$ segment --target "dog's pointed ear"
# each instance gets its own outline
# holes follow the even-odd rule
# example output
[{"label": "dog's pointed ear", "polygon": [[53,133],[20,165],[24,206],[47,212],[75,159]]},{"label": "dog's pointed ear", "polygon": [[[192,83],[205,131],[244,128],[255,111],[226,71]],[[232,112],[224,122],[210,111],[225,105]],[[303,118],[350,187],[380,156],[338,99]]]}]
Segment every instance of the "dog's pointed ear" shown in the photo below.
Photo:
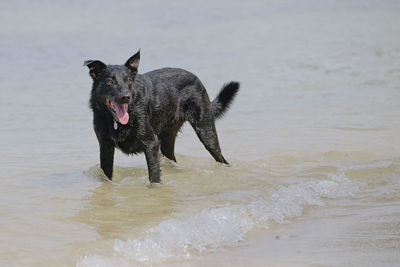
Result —
[{"label": "dog's pointed ear", "polygon": [[94,80],[100,73],[100,72],[106,68],[108,67],[102,62],[98,60],[87,60],[85,61],[84,62],[84,66],[86,66],[90,69],[89,74]]},{"label": "dog's pointed ear", "polygon": [[139,50],[136,54],[129,58],[125,64],[126,67],[131,71],[133,75],[136,75],[138,71],[138,68],[140,60],[140,48]]}]

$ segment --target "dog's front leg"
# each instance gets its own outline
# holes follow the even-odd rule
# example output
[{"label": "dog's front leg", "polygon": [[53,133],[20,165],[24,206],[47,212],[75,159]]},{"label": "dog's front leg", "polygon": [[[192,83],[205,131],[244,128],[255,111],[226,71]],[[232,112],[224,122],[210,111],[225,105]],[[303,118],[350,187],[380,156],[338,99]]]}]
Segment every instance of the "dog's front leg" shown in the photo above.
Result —
[{"label": "dog's front leg", "polygon": [[155,135],[154,135],[152,140],[148,140],[143,142],[145,148],[144,150],[146,158],[148,169],[149,179],[151,183],[160,183],[160,177],[161,173],[160,166],[160,142],[157,136]]},{"label": "dog's front leg", "polygon": [[100,145],[100,164],[101,168],[107,177],[111,180],[112,180],[114,153],[115,148],[114,145],[110,142],[101,142]]}]

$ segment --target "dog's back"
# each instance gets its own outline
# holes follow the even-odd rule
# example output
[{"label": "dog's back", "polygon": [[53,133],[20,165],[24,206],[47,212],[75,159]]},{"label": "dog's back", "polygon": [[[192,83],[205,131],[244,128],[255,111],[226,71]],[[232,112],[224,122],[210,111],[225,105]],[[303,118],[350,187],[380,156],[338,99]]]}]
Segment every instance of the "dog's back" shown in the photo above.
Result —
[{"label": "dog's back", "polygon": [[151,123],[156,134],[159,134],[165,127],[169,127],[178,120],[185,121],[189,120],[190,115],[199,117],[202,110],[210,106],[210,100],[204,87],[195,75],[185,70],[177,68],[163,68],[140,75],[137,75],[134,86],[138,89],[144,90],[148,99]]}]

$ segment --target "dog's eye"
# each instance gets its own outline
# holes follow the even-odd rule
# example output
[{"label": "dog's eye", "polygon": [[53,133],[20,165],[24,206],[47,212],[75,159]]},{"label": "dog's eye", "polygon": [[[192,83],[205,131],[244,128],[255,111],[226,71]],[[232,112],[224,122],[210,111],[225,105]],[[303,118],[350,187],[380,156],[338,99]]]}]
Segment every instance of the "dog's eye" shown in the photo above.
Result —
[{"label": "dog's eye", "polygon": [[111,80],[109,80],[105,83],[110,86],[113,85],[113,81]]}]

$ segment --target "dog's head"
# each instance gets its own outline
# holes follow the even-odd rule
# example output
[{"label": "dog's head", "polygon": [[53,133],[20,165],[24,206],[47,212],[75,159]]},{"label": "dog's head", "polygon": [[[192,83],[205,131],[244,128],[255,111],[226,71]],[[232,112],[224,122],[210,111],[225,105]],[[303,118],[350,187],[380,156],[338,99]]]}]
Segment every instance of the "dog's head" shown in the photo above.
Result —
[{"label": "dog's head", "polygon": [[90,69],[89,74],[93,80],[92,97],[95,97],[90,101],[96,101],[97,106],[106,106],[113,116],[115,120],[123,124],[128,124],[129,118],[128,107],[135,94],[133,85],[138,69],[140,58],[140,49],[136,54],[129,58],[124,65],[107,65],[98,60],[88,60],[83,63]]}]

